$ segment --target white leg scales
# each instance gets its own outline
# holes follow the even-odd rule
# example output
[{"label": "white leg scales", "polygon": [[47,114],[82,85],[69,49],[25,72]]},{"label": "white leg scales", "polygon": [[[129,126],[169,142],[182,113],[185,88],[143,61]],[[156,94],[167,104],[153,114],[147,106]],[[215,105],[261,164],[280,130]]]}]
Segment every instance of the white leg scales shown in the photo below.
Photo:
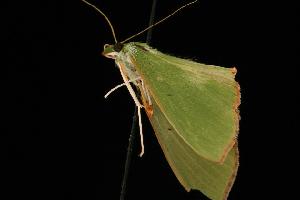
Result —
[{"label": "white leg scales", "polygon": [[139,128],[141,144],[141,151],[139,155],[141,157],[144,153],[143,133],[142,126],[141,113],[140,111],[143,106],[139,101],[127,77],[123,71],[122,69],[122,65],[117,62],[116,62],[119,67],[120,72],[123,79],[124,83],[126,86],[135,103],[138,108],[138,114]]}]

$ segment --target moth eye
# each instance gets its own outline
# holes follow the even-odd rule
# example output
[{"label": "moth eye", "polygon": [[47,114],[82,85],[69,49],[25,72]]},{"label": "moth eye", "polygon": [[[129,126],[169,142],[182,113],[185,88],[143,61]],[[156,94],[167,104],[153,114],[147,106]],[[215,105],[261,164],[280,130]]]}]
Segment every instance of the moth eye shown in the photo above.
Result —
[{"label": "moth eye", "polygon": [[113,48],[116,52],[120,52],[122,49],[124,45],[121,43],[116,43]]},{"label": "moth eye", "polygon": [[168,131],[171,131],[173,129],[169,128],[168,127]]}]

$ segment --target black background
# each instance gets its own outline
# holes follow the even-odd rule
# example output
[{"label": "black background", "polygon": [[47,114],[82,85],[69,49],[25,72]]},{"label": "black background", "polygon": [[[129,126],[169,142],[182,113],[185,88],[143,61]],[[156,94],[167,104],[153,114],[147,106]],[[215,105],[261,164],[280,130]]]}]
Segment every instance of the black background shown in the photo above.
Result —
[{"label": "black background", "polygon": [[[3,171],[6,199],[28,198],[33,199],[118,199],[132,119],[134,104],[126,88],[119,89],[106,100],[102,97],[108,90],[122,82],[119,72],[114,66],[114,61],[100,56],[104,43],[114,43],[109,27],[102,16],[80,1],[11,1],[2,5],[5,11],[2,15],[4,35],[1,39],[5,52],[2,66],[4,67],[3,90],[4,98],[3,120],[5,137],[2,162],[5,167]],[[296,105],[297,92],[296,54],[293,49],[296,45],[296,13],[292,6],[286,4],[271,2],[230,0],[226,1],[202,0],[154,28],[153,33],[152,46],[165,53],[206,63],[227,67],[235,66],[238,70],[237,79],[241,86],[242,100],[239,142],[240,156],[240,168],[229,199],[266,199],[283,195],[287,200],[293,189],[288,178],[295,178],[292,168],[296,159],[291,153],[297,148],[292,143],[294,137],[297,133],[296,126],[298,109]],[[139,140],[137,140],[128,185],[127,199],[207,199],[198,192],[187,193],[174,176],[164,157],[145,114],[143,120],[144,127],[145,155],[139,159]],[[94,1],[93,3],[108,15],[115,28],[118,40],[122,40],[147,27],[151,4],[151,0],[139,1]],[[158,1],[156,20],[160,19],[188,1]],[[145,41],[146,33],[132,41]]]}]

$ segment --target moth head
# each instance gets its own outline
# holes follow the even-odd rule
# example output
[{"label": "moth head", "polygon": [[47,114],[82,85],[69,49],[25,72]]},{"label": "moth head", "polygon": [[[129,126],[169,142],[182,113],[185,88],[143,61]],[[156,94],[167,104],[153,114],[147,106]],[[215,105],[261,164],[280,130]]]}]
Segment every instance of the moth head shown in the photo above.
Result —
[{"label": "moth head", "polygon": [[104,45],[104,49],[102,54],[106,57],[109,58],[115,59],[117,54],[122,50],[123,46],[123,44],[121,43],[117,43],[113,45],[107,44]]}]

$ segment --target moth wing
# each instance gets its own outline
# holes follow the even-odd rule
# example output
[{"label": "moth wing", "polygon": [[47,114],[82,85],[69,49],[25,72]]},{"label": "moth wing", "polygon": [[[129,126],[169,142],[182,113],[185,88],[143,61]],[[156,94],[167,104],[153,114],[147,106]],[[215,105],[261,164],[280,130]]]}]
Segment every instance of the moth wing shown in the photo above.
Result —
[{"label": "moth wing", "polygon": [[226,158],[222,164],[210,161],[197,154],[194,150],[190,148],[179,134],[172,127],[154,100],[152,107],[153,109],[153,114],[147,112],[151,123],[155,131],[156,136],[167,160],[177,178],[187,191],[194,189],[199,190],[208,197],[214,200],[221,200],[226,199],[234,181],[238,166],[238,153],[237,144],[230,150]]},{"label": "moth wing", "polygon": [[[223,162],[235,143],[238,129],[239,114],[237,108],[240,102],[239,84],[234,80],[236,71],[235,68],[226,68],[202,64],[164,54],[142,43],[129,43],[126,49],[129,53],[131,61],[142,78],[152,97],[165,117],[177,136],[199,155],[209,160],[216,162]],[[154,111],[153,115],[157,115]]]}]

